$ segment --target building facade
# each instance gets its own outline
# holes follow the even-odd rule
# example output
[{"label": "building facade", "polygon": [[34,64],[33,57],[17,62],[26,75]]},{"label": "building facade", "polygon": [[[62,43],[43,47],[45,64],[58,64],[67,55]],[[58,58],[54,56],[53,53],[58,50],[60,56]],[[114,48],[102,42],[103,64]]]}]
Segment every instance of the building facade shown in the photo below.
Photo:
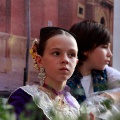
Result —
[{"label": "building facade", "polygon": [[[26,48],[28,31],[28,13],[31,13],[30,14],[30,19],[29,17],[30,25],[30,39],[31,37],[30,43],[31,45],[31,41],[35,38],[39,38],[40,27],[41,28],[47,26],[57,26],[62,27],[66,29],[68,29],[76,22],[88,19],[94,20],[103,24],[110,30],[111,34],[113,34],[113,16],[114,0],[1,0],[0,3],[0,60],[3,63],[0,67],[0,72],[6,72],[13,71],[14,67],[15,59],[18,58],[25,62],[23,64],[21,71],[23,69],[25,65],[26,53]],[[31,63],[30,66],[30,71],[34,71]],[[28,12],[28,8],[30,8],[30,11]]]}]

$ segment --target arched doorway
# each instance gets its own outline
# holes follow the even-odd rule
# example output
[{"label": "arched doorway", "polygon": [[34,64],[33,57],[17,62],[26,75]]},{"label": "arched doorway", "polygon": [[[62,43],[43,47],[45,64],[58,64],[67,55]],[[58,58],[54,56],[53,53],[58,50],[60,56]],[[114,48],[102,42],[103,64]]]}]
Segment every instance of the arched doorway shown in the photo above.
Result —
[{"label": "arched doorway", "polygon": [[101,24],[105,25],[105,18],[103,16],[100,21]]}]

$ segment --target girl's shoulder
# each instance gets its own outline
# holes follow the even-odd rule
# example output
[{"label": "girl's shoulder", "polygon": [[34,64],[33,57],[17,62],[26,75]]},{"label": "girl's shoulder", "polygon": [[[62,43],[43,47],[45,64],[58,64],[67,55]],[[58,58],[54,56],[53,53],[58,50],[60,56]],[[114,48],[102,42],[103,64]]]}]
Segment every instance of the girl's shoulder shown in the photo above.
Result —
[{"label": "girl's shoulder", "polygon": [[[22,112],[26,115],[31,117],[31,114],[34,115],[34,111],[36,111],[35,116],[36,114],[35,118],[36,118],[35,120],[37,120],[37,116],[38,117],[41,112],[41,114],[43,119],[46,120],[47,120],[46,116],[44,115],[43,110],[37,107],[34,101],[32,96],[31,95],[36,87],[34,86],[27,85],[22,87],[21,87],[12,92],[8,99],[8,104],[13,106],[14,109],[16,114],[17,120],[19,120],[19,116]],[[32,109],[30,106],[28,110],[27,106],[28,105],[32,106]]]},{"label": "girl's shoulder", "polygon": [[30,102],[32,99],[32,97],[30,95],[20,88],[18,88],[18,89],[12,92],[8,99],[7,104],[11,105],[11,107],[12,105],[14,109],[17,116],[18,118],[18,116],[24,109],[26,104]]},{"label": "girl's shoulder", "polygon": [[20,102],[21,98],[23,100],[27,100],[25,101],[30,100],[31,96],[26,92],[22,89],[22,87],[19,88],[13,91],[10,95],[8,99],[8,103],[12,100],[17,100],[15,101],[19,100]]},{"label": "girl's shoulder", "polygon": [[8,103],[11,103],[9,102],[13,101],[16,102],[14,101],[18,102],[16,101],[22,101],[29,102],[32,98],[33,94],[35,94],[37,90],[37,85],[25,85],[27,86],[23,86],[18,88],[11,93],[8,99]]}]

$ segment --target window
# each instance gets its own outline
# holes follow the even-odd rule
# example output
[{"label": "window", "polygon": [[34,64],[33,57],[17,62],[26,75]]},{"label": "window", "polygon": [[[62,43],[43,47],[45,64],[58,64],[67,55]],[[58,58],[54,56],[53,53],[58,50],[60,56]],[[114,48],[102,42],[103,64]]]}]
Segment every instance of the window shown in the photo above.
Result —
[{"label": "window", "polygon": [[83,8],[79,7],[79,14],[83,15]]},{"label": "window", "polygon": [[85,14],[84,16],[85,12],[85,6],[83,4],[79,3],[78,2],[77,15],[78,17],[83,18],[84,18]]}]

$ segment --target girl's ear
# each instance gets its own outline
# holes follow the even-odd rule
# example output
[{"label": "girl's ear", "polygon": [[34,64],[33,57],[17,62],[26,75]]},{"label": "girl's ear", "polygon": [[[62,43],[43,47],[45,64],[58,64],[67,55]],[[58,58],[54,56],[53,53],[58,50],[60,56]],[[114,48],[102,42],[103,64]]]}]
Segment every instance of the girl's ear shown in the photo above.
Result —
[{"label": "girl's ear", "polygon": [[42,57],[40,55],[36,55],[35,61],[36,61],[38,66],[40,67],[42,64]]}]

